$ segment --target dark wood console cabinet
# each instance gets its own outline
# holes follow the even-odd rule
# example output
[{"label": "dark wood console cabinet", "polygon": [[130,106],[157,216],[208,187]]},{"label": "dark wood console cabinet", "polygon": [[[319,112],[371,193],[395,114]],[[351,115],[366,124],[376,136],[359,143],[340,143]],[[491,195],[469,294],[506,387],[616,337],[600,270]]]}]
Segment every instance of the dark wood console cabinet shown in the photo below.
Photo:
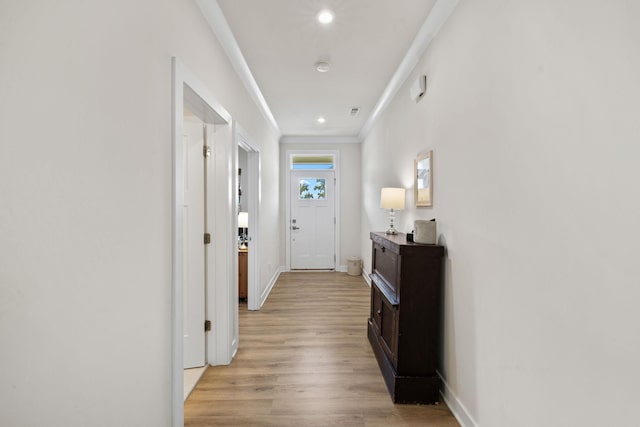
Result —
[{"label": "dark wood console cabinet", "polygon": [[239,292],[238,292],[240,300],[247,300],[248,280],[248,249],[238,249],[238,276]]},{"label": "dark wood console cabinet", "polygon": [[440,380],[436,373],[439,350],[440,315],[443,247],[436,245],[426,245],[408,242],[405,234],[389,235],[373,232],[369,234],[372,241],[371,308],[368,324],[368,337],[391,396],[394,403],[436,403],[439,398]]}]

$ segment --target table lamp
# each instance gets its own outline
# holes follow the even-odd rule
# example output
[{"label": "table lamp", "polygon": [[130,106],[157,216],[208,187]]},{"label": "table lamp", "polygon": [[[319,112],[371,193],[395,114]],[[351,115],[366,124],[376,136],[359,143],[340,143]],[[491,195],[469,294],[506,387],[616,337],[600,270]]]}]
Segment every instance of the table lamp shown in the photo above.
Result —
[{"label": "table lamp", "polygon": [[394,227],[395,210],[401,210],[405,208],[405,188],[381,188],[381,200],[380,207],[384,209],[389,209],[389,227],[385,234],[392,235],[396,235],[397,231]]},{"label": "table lamp", "polygon": [[248,212],[239,212],[238,217],[238,227],[242,228],[243,232],[240,239],[240,244],[239,249],[247,249],[247,244],[246,246],[247,239],[246,230],[248,227]]}]

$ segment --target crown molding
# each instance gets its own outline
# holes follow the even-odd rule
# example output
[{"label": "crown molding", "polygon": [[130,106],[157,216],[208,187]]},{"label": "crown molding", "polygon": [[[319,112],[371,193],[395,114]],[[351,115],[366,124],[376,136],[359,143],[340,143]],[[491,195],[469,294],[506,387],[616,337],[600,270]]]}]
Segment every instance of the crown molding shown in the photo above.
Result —
[{"label": "crown molding", "polygon": [[460,0],[437,0],[424,23],[421,27],[396,71],[383,92],[369,117],[362,128],[359,134],[359,140],[364,141],[374,125],[411,73],[438,32],[447,20],[457,5]]},{"label": "crown molding", "polygon": [[237,74],[250,95],[268,122],[276,133],[279,138],[282,134],[276,121],[263,95],[254,78],[246,61],[218,3],[216,0],[196,0],[197,4],[206,20],[221,44]]}]

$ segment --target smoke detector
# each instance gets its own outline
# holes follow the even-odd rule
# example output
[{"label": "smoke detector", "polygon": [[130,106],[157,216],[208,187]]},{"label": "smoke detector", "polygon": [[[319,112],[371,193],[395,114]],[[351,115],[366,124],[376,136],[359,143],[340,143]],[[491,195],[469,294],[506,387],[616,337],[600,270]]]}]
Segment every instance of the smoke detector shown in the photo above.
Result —
[{"label": "smoke detector", "polygon": [[314,64],[314,65],[317,71],[321,73],[329,72],[330,66],[329,62],[325,61],[319,61]]}]

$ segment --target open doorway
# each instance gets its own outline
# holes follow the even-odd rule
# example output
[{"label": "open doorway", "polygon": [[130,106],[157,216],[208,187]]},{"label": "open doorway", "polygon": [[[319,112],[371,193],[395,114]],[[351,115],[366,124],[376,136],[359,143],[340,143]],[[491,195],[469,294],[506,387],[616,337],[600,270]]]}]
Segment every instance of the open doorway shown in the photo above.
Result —
[{"label": "open doorway", "polygon": [[[240,302],[240,309],[259,310],[262,298],[260,290],[259,266],[260,223],[259,219],[260,205],[260,153],[257,147],[240,127],[236,126],[238,177],[238,218],[243,220],[244,224],[239,224],[238,237],[244,244],[239,241],[239,268],[239,276],[244,273],[244,277],[238,278],[246,280],[246,283],[239,283],[239,294],[245,291],[246,299]],[[242,289],[243,285],[247,288]]]},{"label": "open doorway", "polygon": [[238,145],[237,155],[238,175],[237,205],[238,215],[238,288],[239,310],[247,309],[248,289],[248,261],[250,254],[250,249],[254,252],[249,235],[249,223],[248,225],[249,212],[247,199],[248,193],[247,185],[243,182],[243,178],[247,179],[248,173],[247,165],[248,159],[247,151]]},{"label": "open doorway", "polygon": [[[205,276],[204,291],[197,291],[194,306],[198,306],[198,311],[204,311],[204,320],[194,321],[198,336],[204,335],[204,365],[229,364],[237,347],[237,322],[238,318],[237,295],[233,288],[237,283],[237,241],[233,230],[238,227],[230,182],[235,182],[236,150],[232,119],[228,113],[208,92],[206,86],[184,67],[176,58],[172,58],[173,83],[172,92],[172,147],[173,169],[172,192],[172,233],[171,352],[171,395],[172,427],[182,426],[184,421],[184,384],[186,316],[190,316],[189,295],[192,291],[186,278],[191,272],[196,277]],[[215,202],[210,204],[203,203],[204,214],[191,221],[185,211],[187,193],[185,189],[190,177],[187,164],[188,146],[194,141],[194,155],[198,154],[198,160],[191,160],[191,164],[207,165],[207,173],[202,176],[202,197]],[[199,245],[204,245],[204,273],[199,269],[195,273],[187,260],[199,259],[200,255],[185,254],[192,247],[187,239],[193,234]],[[201,124],[202,138],[195,136],[196,141],[185,140],[185,131],[189,126],[184,118],[187,110],[198,128]],[[188,227],[189,223],[202,224],[195,232]],[[199,349],[195,355],[200,358]]]}]

